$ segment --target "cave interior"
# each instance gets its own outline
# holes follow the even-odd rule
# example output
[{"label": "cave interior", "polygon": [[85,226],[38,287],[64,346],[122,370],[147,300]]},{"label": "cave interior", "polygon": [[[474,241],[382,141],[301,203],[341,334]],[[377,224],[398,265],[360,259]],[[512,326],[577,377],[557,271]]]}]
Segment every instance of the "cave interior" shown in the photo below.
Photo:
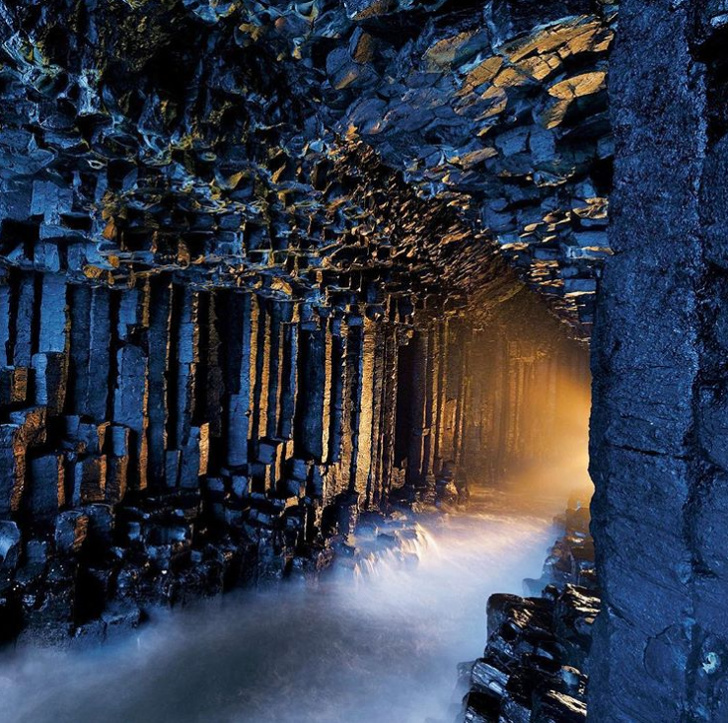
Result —
[{"label": "cave interior", "polygon": [[[479,490],[515,487],[523,496],[567,498],[574,487],[591,506],[591,532],[582,507],[571,502],[574,574],[548,603],[571,673],[524,694],[526,674],[473,673],[461,720],[518,723],[728,721],[728,482],[726,376],[728,106],[725,3],[708,0],[269,0],[2,0],[0,15],[0,641],[62,646],[70,638],[104,639],[116,629],[136,628],[154,606],[173,607],[230,590],[319,575],[354,536],[361,521],[397,509],[460,508]],[[490,632],[514,618],[541,627],[547,603],[497,600],[487,618]],[[596,578],[574,562],[586,549],[596,559]]]}]

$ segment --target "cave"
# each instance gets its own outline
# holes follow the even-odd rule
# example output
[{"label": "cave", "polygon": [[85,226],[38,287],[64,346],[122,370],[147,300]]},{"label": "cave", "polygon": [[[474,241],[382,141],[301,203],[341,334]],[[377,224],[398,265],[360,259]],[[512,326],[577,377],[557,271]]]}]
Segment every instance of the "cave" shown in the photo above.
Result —
[{"label": "cave", "polygon": [[726,379],[728,284],[728,144],[727,4],[716,0],[39,0],[0,1],[0,687],[7,721],[241,721],[390,723],[687,723],[728,721],[728,477]]}]

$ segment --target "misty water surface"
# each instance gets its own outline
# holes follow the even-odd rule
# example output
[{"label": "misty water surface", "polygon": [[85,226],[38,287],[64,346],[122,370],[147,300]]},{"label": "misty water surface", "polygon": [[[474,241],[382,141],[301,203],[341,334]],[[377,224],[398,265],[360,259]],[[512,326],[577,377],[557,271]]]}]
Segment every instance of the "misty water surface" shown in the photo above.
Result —
[{"label": "misty water surface", "polygon": [[331,576],[313,589],[285,585],[277,592],[237,594],[166,616],[148,625],[122,643],[87,652],[25,651],[0,662],[0,718],[13,723],[130,723],[274,721],[278,723],[422,723],[427,719],[452,721],[451,709],[457,662],[478,657],[485,641],[485,604],[489,594],[496,591],[522,592],[522,578],[539,575],[547,548],[554,536],[549,517],[562,502],[537,514],[513,510],[513,504],[504,497],[477,505],[480,513],[425,523],[429,544],[415,570],[380,562],[375,573],[357,581],[350,573]]}]

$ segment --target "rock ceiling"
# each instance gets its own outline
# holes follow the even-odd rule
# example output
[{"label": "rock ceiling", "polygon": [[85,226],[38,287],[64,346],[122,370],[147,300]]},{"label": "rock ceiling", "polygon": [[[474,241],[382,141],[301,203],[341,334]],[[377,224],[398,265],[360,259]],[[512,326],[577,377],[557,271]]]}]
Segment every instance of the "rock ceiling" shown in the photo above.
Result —
[{"label": "rock ceiling", "polygon": [[0,109],[0,237],[3,265],[65,272],[70,277],[120,285],[171,268],[192,284],[250,286],[276,295],[301,296],[320,304],[335,303],[342,289],[364,294],[367,303],[383,302],[387,291],[421,301],[426,294],[446,292],[453,305],[475,300],[504,275],[503,257],[552,300],[554,307],[582,333],[588,333],[600,262],[608,252],[605,229],[612,154],[605,82],[607,55],[613,35],[616,6],[599,1],[454,3],[369,0],[261,3],[242,0],[111,0],[100,6],[92,0],[12,0],[0,6],[1,78],[5,102]]}]

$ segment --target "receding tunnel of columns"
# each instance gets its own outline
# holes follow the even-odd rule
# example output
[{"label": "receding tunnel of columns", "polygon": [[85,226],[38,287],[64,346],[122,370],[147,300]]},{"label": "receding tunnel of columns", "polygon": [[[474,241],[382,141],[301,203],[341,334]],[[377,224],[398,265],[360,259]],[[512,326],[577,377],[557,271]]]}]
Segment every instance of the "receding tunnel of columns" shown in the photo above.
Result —
[{"label": "receding tunnel of columns", "polygon": [[[124,289],[67,282],[57,275],[11,271],[2,292],[8,315],[6,350],[12,370],[9,432],[15,459],[15,479],[3,511],[39,529],[54,524],[59,506],[135,501],[168,490],[208,493],[213,515],[233,514],[226,506],[238,504],[238,514],[284,515],[292,521],[290,546],[281,538],[284,568],[298,545],[335,531],[351,532],[359,509],[378,509],[393,494],[407,501],[431,493],[438,475],[478,485],[495,485],[538,465],[551,470],[558,459],[575,469],[563,482],[577,486],[584,482],[589,379],[587,350],[539,298],[513,276],[505,286],[500,279],[492,299],[480,297],[477,309],[448,309],[445,300],[433,296],[419,309],[390,300],[390,308],[353,304],[321,309],[272,294],[189,287],[161,274]],[[15,411],[28,384],[25,369],[32,370],[32,390],[40,406],[31,414]],[[339,516],[342,508],[353,512],[351,521]],[[25,324],[26,309],[36,306]]]},{"label": "receding tunnel of columns", "polygon": [[516,289],[513,296],[495,303],[486,320],[473,328],[468,348],[469,372],[465,413],[467,421],[463,431],[463,460],[468,477],[477,485],[513,484],[520,493],[567,498],[571,492],[588,502],[590,483],[588,472],[588,434],[590,403],[590,381],[588,347],[570,337],[563,324],[551,314],[541,299],[525,288]]},{"label": "receding tunnel of columns", "polygon": [[[18,720],[72,720],[80,703],[108,720],[135,720],[151,709],[158,720],[184,720],[223,713],[258,720],[385,720],[388,714],[417,721],[433,710],[454,717],[455,662],[477,654],[485,639],[481,609],[491,591],[519,591],[522,577],[538,577],[550,537],[549,515],[565,510],[569,496],[590,497],[586,455],[589,399],[588,352],[541,298],[508,272],[480,292],[477,306],[448,309],[446,298],[433,296],[420,306],[350,304],[322,310],[270,294],[227,289],[200,289],[157,275],[125,289],[67,283],[56,275],[13,272],[5,291],[10,317],[8,346],[17,369],[26,352],[36,375],[39,410],[27,416],[14,437],[16,459],[24,452],[23,480],[6,510],[27,538],[28,551],[52,538],[58,560],[77,559],[76,579],[50,592],[38,590],[35,609],[17,600],[4,630],[25,640],[60,640],[71,628],[79,638],[115,640],[114,626],[136,625],[141,609],[154,620],[141,628],[141,654],[123,641],[106,656],[111,668],[124,656],[146,672],[154,657],[169,661],[156,693],[134,683],[125,698],[100,705],[97,692],[109,682],[83,656],[63,663],[85,683],[67,686],[53,674],[54,660],[25,653],[5,666],[5,693]],[[194,598],[255,583],[261,588],[287,577],[284,598],[233,597],[228,613],[199,607]],[[300,632],[281,638],[278,630],[299,614],[320,631],[317,644]],[[370,672],[381,654],[403,678],[405,699],[393,692],[391,674]],[[221,688],[222,668],[251,666],[257,669]],[[333,563],[333,571],[310,592],[295,585]],[[400,514],[413,508],[421,514],[392,529],[380,512]],[[260,676],[279,676],[281,663],[300,681],[283,688]],[[395,558],[382,557],[382,540],[410,540]],[[211,668],[203,683],[188,678],[195,657]],[[40,312],[29,325],[19,324],[21,309],[32,298]],[[159,606],[193,605],[182,617],[160,618]],[[338,566],[354,553],[356,577],[336,577]],[[330,672],[330,665],[350,667],[360,683]],[[47,680],[47,693],[29,695],[39,676]],[[199,697],[182,705],[184,688],[197,686]],[[417,555],[421,563],[414,574],[406,560]],[[31,559],[19,557],[18,571],[27,570]],[[431,517],[437,508],[455,522]],[[180,625],[195,631],[192,645]]]},{"label": "receding tunnel of columns", "polygon": [[[518,689],[531,675],[524,660],[493,663],[499,695],[483,696],[481,673],[501,652],[486,649],[482,608],[491,592],[519,592],[526,576],[536,596],[548,582],[584,584],[589,547],[584,506],[592,491],[586,470],[589,399],[588,343],[602,261],[610,254],[605,234],[612,155],[605,76],[617,9],[609,3],[568,0],[542,8],[513,2],[487,3],[483,10],[341,5],[307,8],[148,0],[99,6],[59,2],[56,14],[41,4],[9,2],[3,14],[3,144],[0,311],[0,466],[1,636],[21,650],[4,668],[3,689],[18,720],[76,720],[79,703],[98,720],[135,720],[153,710],[155,720],[395,720],[450,719],[526,707],[510,716],[584,715],[586,629],[596,613],[593,596],[496,603],[488,622],[496,636],[514,620],[533,619],[561,646],[558,611],[576,611],[557,662],[581,671]],[[27,643],[64,644],[70,639],[79,645],[118,641],[103,660],[135,681],[124,698],[99,696],[111,679],[88,658],[55,660],[24,651]],[[540,570],[555,535],[549,519],[567,507],[566,541]],[[234,592],[287,580],[282,599]],[[479,663],[456,688],[455,663],[476,658]],[[199,600],[226,592],[229,612],[214,611]],[[377,672],[382,653],[396,676]],[[515,665],[513,693],[501,679]],[[63,670],[82,684],[64,685]]]}]

